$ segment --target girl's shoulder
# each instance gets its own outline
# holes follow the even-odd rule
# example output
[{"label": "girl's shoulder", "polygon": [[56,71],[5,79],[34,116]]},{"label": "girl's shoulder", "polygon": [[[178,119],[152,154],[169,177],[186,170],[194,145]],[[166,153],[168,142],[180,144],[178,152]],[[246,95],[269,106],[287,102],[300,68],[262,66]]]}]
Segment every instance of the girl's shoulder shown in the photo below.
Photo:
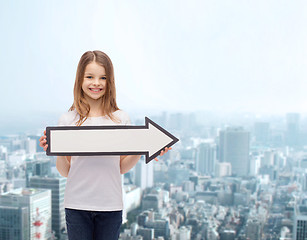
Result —
[{"label": "girl's shoulder", "polygon": [[74,109],[74,110],[69,111],[62,114],[59,119],[58,121],[58,125],[61,126],[74,125],[75,122],[79,119],[78,116],[79,116],[78,112]]},{"label": "girl's shoulder", "polygon": [[114,116],[118,119],[119,119],[121,123],[126,125],[127,124],[131,124],[130,118],[128,113],[123,110],[119,109],[120,110],[115,110],[117,111],[113,112],[113,116]]}]

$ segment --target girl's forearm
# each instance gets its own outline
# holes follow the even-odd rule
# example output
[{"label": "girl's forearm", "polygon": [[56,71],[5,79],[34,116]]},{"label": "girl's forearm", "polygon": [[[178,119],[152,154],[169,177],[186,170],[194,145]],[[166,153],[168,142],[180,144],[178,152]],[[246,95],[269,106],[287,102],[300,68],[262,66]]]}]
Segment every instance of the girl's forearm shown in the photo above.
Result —
[{"label": "girl's forearm", "polygon": [[141,155],[129,155],[127,156],[122,156],[120,162],[120,170],[121,174],[125,174],[126,173],[135,166],[139,159],[140,159]]},{"label": "girl's forearm", "polygon": [[68,175],[68,174],[70,167],[70,162],[67,158],[66,156],[57,156],[56,165],[56,167],[59,172],[63,177],[67,177]]}]

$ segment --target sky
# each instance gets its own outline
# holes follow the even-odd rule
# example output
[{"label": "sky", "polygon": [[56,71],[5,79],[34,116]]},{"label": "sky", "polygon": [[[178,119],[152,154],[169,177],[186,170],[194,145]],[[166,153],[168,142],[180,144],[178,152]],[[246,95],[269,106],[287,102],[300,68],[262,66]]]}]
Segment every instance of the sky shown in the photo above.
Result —
[{"label": "sky", "polygon": [[0,46],[0,66],[1,72],[0,103],[1,115],[9,121],[13,118],[26,118],[30,121],[37,115],[51,116],[68,110],[73,101],[73,88],[77,66],[82,54],[89,50],[100,50],[108,54],[114,64],[118,106],[127,111],[200,111],[245,111],[270,114],[292,112],[307,112],[307,27],[307,1],[267,0],[232,0],[210,1],[206,0],[174,1],[160,0],[138,1],[134,0],[86,1],[33,0],[25,1],[0,1],[0,27],[1,31]]}]

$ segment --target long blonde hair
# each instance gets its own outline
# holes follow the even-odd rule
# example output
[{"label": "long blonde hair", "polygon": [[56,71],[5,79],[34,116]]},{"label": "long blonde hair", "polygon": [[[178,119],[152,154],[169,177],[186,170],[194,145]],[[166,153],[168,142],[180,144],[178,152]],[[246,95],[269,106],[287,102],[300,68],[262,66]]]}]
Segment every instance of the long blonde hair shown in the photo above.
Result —
[{"label": "long blonde hair", "polygon": [[113,120],[116,118],[111,114],[115,111],[119,109],[116,102],[116,92],[114,76],[114,72],[113,65],[110,58],[103,52],[98,50],[93,51],[88,51],[83,54],[78,64],[75,82],[74,87],[74,101],[72,105],[68,111],[76,110],[80,116],[80,118],[75,125],[81,126],[88,117],[90,111],[90,107],[89,103],[85,100],[83,89],[82,91],[82,86],[84,78],[84,74],[86,66],[91,63],[94,62],[104,67],[106,72],[106,76],[107,80],[105,93],[102,98],[102,103],[103,113],[108,116]]}]

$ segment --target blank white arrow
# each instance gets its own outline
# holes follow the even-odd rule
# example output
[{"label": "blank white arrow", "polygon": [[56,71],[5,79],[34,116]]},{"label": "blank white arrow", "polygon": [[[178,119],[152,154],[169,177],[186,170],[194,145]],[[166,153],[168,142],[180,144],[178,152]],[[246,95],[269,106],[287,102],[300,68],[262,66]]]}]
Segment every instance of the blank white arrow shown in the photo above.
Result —
[{"label": "blank white arrow", "polygon": [[176,143],[178,139],[161,127],[145,116],[145,126],[123,126],[119,125],[105,126],[70,126],[48,127],[46,129],[47,140],[48,144],[47,155],[52,155],[57,156],[61,155],[74,156],[111,155],[146,155],[146,164],[158,156],[165,147],[169,147]]}]

